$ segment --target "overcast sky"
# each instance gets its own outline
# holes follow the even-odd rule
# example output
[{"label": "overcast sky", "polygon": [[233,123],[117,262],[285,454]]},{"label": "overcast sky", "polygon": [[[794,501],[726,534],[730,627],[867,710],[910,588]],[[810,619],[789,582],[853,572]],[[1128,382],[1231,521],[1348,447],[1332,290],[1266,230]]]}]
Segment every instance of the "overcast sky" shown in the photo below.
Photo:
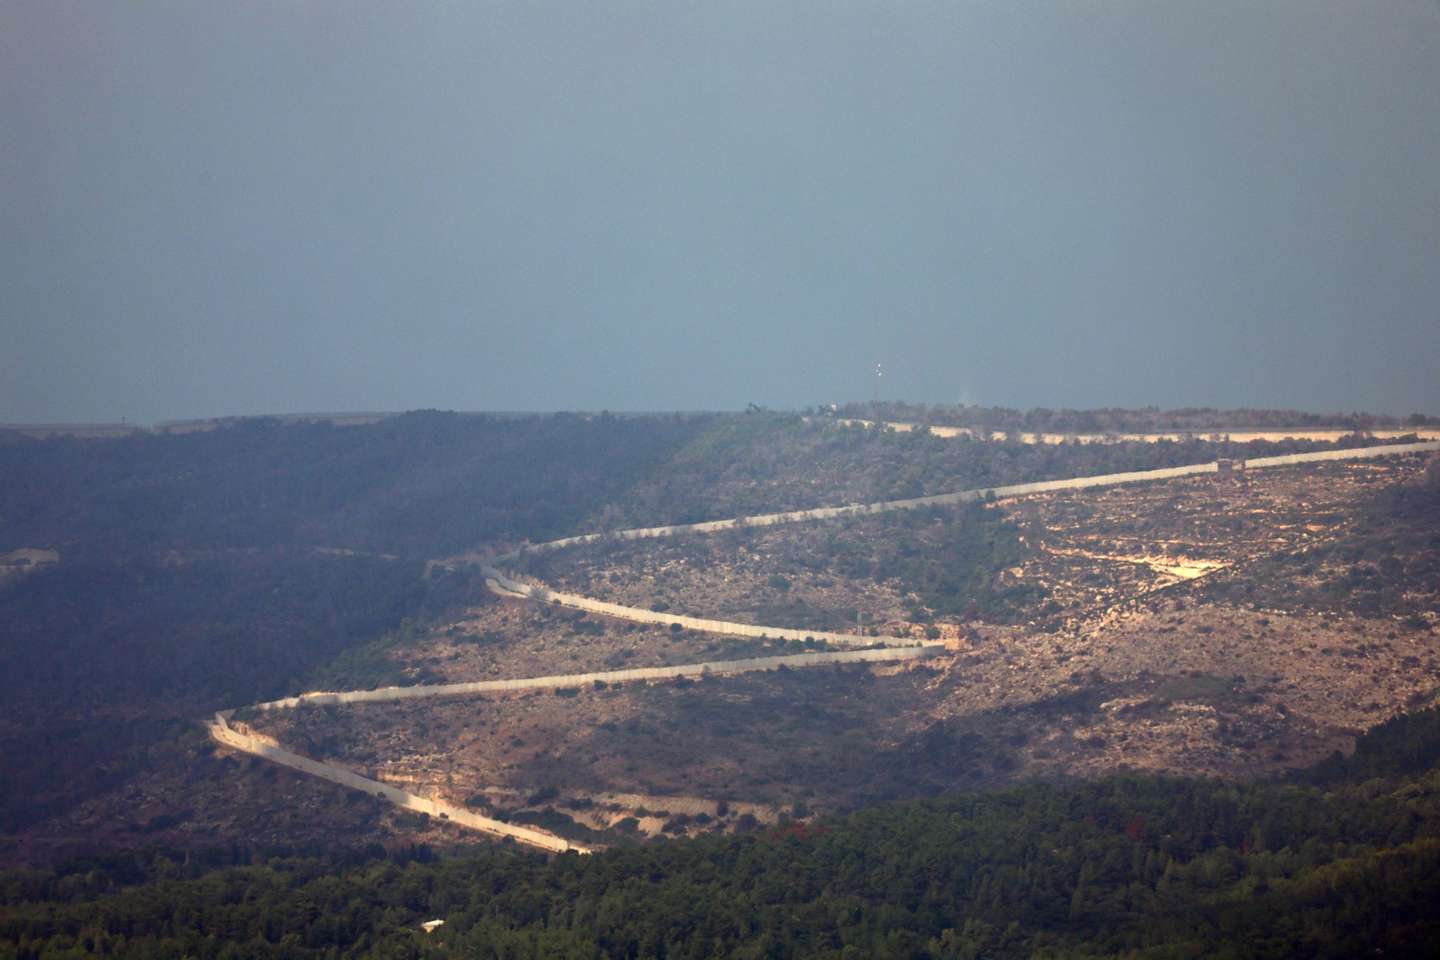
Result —
[{"label": "overcast sky", "polygon": [[1440,3],[1313,0],[1076,0],[1072,2],[524,2],[510,3],[2,0],[0,21],[0,420],[142,420],[261,412],[382,409],[717,409],[869,398],[873,363],[884,361],[886,398],[1021,406],[1240,405],[1440,412]]}]

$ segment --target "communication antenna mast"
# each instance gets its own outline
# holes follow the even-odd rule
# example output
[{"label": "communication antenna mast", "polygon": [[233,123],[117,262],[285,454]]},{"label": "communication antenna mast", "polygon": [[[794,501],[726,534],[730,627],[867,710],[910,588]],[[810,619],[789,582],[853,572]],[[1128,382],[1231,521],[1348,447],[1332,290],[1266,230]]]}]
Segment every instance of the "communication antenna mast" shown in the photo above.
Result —
[{"label": "communication antenna mast", "polygon": [[873,383],[872,404],[872,408],[878,408],[878,403],[881,381],[883,377],[883,362],[877,361],[875,365],[875,379]]}]

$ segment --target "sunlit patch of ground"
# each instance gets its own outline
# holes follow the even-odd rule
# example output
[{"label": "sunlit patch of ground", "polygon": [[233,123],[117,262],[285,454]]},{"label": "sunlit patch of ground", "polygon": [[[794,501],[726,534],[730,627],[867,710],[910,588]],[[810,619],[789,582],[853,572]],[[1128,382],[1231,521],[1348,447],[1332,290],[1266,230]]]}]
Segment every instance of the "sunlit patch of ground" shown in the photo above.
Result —
[{"label": "sunlit patch of ground", "polygon": [[1127,563],[1145,567],[1174,581],[1196,579],[1228,566],[1225,561],[1194,559],[1181,556],[1104,554],[1077,548],[1060,548],[1046,546],[1045,551],[1055,556],[1080,557],[1090,560],[1111,563]]},{"label": "sunlit patch of ground", "polygon": [[784,644],[669,629],[660,625],[640,624],[523,600],[507,600],[471,610],[457,619],[437,626],[417,641],[394,648],[386,654],[407,682],[444,683],[543,676],[691,663],[720,659],[736,659],[793,652]]},{"label": "sunlit patch of ground", "polygon": [[20,548],[0,555],[0,583],[10,577],[17,577],[35,571],[46,565],[60,562],[60,555],[57,550],[44,548]]},{"label": "sunlit patch of ground", "polygon": [[[680,684],[597,686],[560,695],[552,692],[295,711],[261,719],[283,743],[420,792],[603,842],[646,835],[738,829],[744,812],[756,823],[786,812],[845,808],[891,797],[1041,777],[1093,776],[1127,770],[1239,778],[1273,774],[1315,762],[1399,711],[1431,704],[1440,688],[1440,634],[1425,617],[1339,616],[1297,603],[1284,610],[1245,600],[1246,580],[1272,560],[1354,542],[1360,507],[1374,492],[1418,477],[1419,463],[1330,464],[1231,481],[1197,478],[1096,492],[1026,498],[1001,507],[1019,524],[1027,549],[1021,562],[998,573],[998,584],[1034,582],[1045,589],[1016,623],[935,623],[948,652],[927,662],[897,667],[802,671]],[[543,558],[542,577],[556,586],[634,606],[768,623],[775,614],[802,617],[897,616],[909,599],[881,579],[838,576],[805,563],[828,527],[811,526],[588,548]],[[394,654],[412,674],[442,681],[527,676],[752,656],[745,643],[592,617],[521,600],[481,607]],[[864,529],[883,536],[884,518],[863,518]]]}]

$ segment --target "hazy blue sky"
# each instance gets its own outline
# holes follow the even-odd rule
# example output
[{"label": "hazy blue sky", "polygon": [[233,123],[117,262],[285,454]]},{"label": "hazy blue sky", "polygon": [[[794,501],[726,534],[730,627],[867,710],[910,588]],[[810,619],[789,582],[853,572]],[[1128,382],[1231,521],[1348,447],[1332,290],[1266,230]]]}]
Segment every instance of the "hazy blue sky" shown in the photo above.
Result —
[{"label": "hazy blue sky", "polygon": [[873,361],[883,359],[889,398],[1016,405],[1252,405],[1440,412],[1440,3],[1313,0],[1076,0],[1072,2],[536,2],[506,3],[2,0],[0,13],[0,420],[159,418],[299,410],[384,409],[726,408],[868,398]]}]

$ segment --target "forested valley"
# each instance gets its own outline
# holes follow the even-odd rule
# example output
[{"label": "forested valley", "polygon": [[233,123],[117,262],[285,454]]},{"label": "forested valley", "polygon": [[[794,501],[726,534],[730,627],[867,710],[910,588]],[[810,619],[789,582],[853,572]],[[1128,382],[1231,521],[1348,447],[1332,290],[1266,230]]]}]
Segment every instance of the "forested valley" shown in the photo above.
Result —
[{"label": "forested valley", "polygon": [[[308,850],[143,851],[74,861],[53,869],[11,872],[0,878],[0,955],[21,960],[99,954],[127,957],[255,957],[704,958],[1255,957],[1432,957],[1440,926],[1432,906],[1440,896],[1440,711],[1394,719],[1362,739],[1353,758],[1336,757],[1287,781],[1235,786],[1208,781],[1122,777],[1086,784],[1025,786],[995,793],[939,796],[733,836],[666,842],[552,859],[501,847],[441,860],[425,847],[335,856]],[[428,934],[419,925],[432,918],[446,921]]]}]

